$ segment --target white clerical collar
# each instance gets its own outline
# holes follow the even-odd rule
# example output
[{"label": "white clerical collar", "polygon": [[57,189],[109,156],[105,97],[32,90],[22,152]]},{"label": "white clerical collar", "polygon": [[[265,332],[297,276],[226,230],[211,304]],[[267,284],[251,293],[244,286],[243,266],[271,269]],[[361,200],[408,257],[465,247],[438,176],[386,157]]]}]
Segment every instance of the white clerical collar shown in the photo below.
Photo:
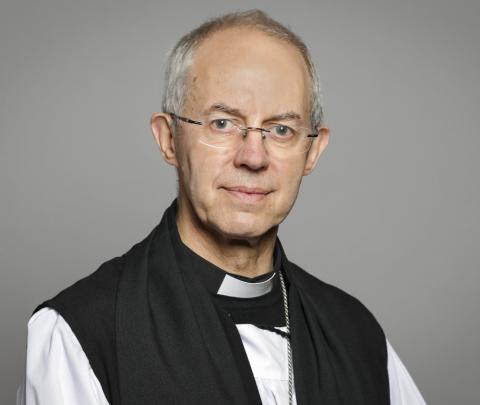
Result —
[{"label": "white clerical collar", "polygon": [[261,296],[270,292],[273,286],[273,280],[276,274],[276,271],[266,280],[258,282],[251,282],[245,281],[230,275],[226,274],[218,289],[217,294],[226,296],[242,298],[249,298]]}]

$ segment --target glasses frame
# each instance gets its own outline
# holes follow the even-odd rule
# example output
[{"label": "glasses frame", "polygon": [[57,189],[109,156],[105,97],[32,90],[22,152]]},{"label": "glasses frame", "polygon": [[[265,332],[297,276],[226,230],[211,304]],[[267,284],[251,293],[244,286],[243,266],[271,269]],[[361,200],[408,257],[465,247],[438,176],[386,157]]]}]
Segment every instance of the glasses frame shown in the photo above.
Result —
[{"label": "glasses frame", "polygon": [[[235,124],[234,125],[242,131],[244,137],[246,136],[249,130],[261,131],[262,139],[265,139],[266,135],[264,134],[267,132],[272,132],[269,130],[264,128],[258,127],[242,126]],[[184,122],[193,124],[198,125],[205,125],[205,123],[203,122],[194,120],[186,117],[180,116],[176,114],[171,112],[167,112],[172,118],[177,119]],[[313,133],[305,135],[308,137],[318,137],[318,133]]]}]

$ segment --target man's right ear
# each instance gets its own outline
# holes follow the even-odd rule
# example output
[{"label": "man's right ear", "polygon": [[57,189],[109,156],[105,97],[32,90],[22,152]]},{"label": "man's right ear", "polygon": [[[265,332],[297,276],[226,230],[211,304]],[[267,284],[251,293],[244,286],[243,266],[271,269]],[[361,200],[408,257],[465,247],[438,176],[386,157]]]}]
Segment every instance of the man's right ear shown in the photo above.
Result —
[{"label": "man's right ear", "polygon": [[172,127],[173,123],[171,116],[165,113],[160,112],[153,114],[150,121],[152,133],[164,159],[169,164],[178,167],[178,163],[177,159]]}]

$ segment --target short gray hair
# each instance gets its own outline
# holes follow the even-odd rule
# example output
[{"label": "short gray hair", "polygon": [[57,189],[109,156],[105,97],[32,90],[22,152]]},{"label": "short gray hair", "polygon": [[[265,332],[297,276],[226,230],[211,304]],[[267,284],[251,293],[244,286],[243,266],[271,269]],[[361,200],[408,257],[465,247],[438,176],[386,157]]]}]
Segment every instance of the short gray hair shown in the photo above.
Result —
[{"label": "short gray hair", "polygon": [[189,69],[192,63],[194,52],[203,41],[214,33],[228,28],[237,27],[253,28],[273,37],[286,41],[298,49],[303,57],[311,80],[310,109],[310,119],[312,128],[318,128],[324,121],[324,113],[322,89],[312,60],[308,49],[302,39],[285,26],[273,19],[261,10],[249,10],[230,13],[208,20],[182,37],[169,54],[166,67],[162,107],[164,112],[181,113],[186,97],[188,85],[187,80]]}]

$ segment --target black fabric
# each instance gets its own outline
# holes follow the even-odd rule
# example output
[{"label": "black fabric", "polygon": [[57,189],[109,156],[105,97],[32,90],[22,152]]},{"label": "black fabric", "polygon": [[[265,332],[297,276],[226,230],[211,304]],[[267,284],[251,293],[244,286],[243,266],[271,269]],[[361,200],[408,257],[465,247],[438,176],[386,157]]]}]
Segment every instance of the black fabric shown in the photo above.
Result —
[{"label": "black fabric", "polygon": [[96,271],[63,290],[54,297],[44,302],[35,308],[34,313],[45,307],[53,308],[64,318],[71,328],[81,345],[97,378],[101,384],[105,395],[110,404],[121,404],[120,400],[118,382],[116,346],[115,339],[115,313],[117,286],[121,274],[122,258],[116,257],[102,264]]},{"label": "black fabric", "polygon": [[[69,323],[81,344],[110,403],[126,405],[147,404],[262,404],[237,328],[230,314],[211,294],[193,263],[181,265],[175,250],[168,218],[176,208],[176,199],[149,235],[123,255],[105,262],[93,273],[38,306],[34,312],[46,306],[56,309]],[[356,299],[335,287],[322,282],[287,259],[278,239],[280,250],[280,267],[285,279],[288,295],[296,395],[298,404],[389,404],[389,395],[386,343],[384,333],[371,313]],[[269,294],[275,297],[275,288]]]}]

